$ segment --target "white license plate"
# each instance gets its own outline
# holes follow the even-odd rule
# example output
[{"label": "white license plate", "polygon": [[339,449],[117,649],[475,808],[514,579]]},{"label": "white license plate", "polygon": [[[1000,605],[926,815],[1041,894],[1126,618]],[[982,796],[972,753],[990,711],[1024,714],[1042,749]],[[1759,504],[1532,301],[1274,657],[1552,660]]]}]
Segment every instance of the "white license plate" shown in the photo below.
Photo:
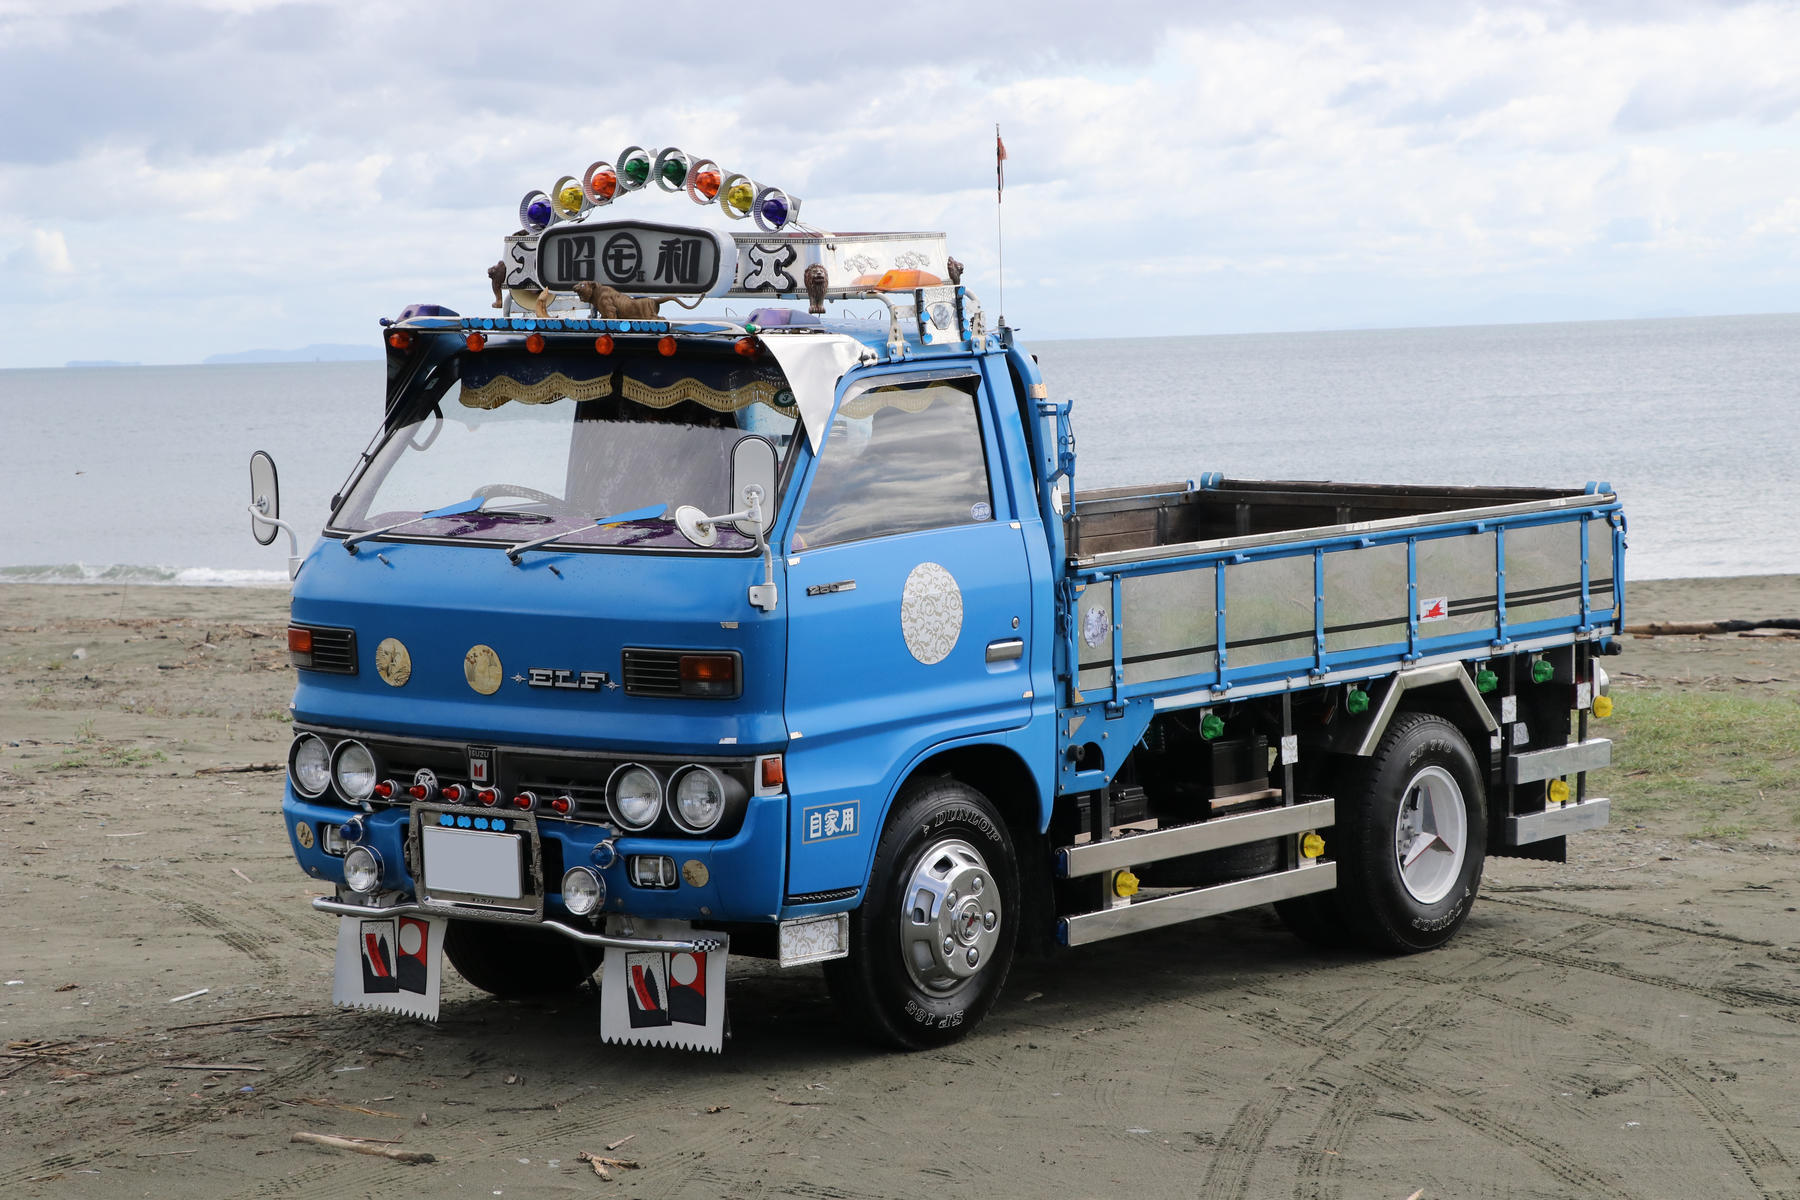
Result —
[{"label": "white license plate", "polygon": [[522,898],[522,870],[523,840],[517,835],[426,826],[422,832],[426,885],[433,892],[450,892],[506,899]]}]

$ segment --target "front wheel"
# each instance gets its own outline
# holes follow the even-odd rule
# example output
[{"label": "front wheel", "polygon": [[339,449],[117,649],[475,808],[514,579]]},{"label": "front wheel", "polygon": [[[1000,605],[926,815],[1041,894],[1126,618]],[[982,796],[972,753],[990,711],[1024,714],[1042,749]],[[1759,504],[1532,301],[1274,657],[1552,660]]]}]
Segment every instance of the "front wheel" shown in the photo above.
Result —
[{"label": "front wheel", "polygon": [[878,845],[870,885],[861,907],[851,915],[852,934],[849,957],[827,964],[827,979],[834,999],[852,1024],[876,1040],[910,1050],[941,1046],[960,1038],[992,1009],[1008,974],[1016,945],[1020,900],[1018,864],[1009,831],[989,801],[977,790],[950,779],[936,778],[911,784],[902,792]]},{"label": "front wheel", "polygon": [[1484,866],[1487,824],[1482,776],[1466,740],[1453,724],[1432,714],[1410,712],[1397,715],[1371,758],[1358,762],[1343,780],[1346,804],[1340,805],[1337,825],[1339,885],[1342,917],[1349,931],[1371,949],[1405,954],[1431,949],[1450,941],[1466,919],[1479,888]]}]

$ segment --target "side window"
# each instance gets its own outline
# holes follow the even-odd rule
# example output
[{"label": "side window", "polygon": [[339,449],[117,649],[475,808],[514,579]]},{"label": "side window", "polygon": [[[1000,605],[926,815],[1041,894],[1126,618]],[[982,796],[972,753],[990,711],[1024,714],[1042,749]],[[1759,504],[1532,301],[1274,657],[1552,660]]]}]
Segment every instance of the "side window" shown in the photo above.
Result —
[{"label": "side window", "polygon": [[868,389],[841,405],[826,439],[794,540],[794,549],[810,549],[908,532],[992,520],[992,497],[972,382],[918,383]]}]

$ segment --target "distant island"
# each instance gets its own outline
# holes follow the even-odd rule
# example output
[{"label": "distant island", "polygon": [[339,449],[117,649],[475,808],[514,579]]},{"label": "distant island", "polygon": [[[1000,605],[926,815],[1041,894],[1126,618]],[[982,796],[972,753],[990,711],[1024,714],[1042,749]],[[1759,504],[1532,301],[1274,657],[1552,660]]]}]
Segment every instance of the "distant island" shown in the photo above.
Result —
[{"label": "distant island", "polygon": [[385,356],[379,346],[361,344],[313,344],[296,349],[258,349],[229,353],[209,355],[201,361],[205,364],[246,364],[269,363],[379,361]]}]

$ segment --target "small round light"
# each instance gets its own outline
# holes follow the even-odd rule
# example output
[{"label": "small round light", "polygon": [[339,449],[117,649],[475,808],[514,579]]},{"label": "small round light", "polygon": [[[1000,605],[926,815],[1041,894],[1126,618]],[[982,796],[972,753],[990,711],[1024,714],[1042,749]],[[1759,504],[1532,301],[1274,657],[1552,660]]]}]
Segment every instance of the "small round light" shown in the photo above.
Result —
[{"label": "small round light", "polygon": [[476,798],[481,805],[488,807],[493,807],[498,803],[499,795],[496,789],[482,789],[476,793]]},{"label": "small round light", "polygon": [[1570,788],[1566,781],[1558,778],[1550,781],[1547,787],[1547,797],[1550,802],[1558,804],[1566,803],[1570,797]]},{"label": "small round light", "polygon": [[371,793],[374,798],[381,799],[392,799],[399,790],[399,785],[393,780],[381,780],[373,786]]},{"label": "small round light", "polygon": [[725,794],[722,782],[716,774],[708,768],[694,765],[683,769],[675,783],[675,802],[674,811],[678,821],[691,832],[703,833],[718,823],[724,812]]},{"label": "small round light", "polygon": [[767,232],[778,232],[788,223],[792,214],[793,202],[780,188],[766,187],[756,193],[752,201],[753,215],[758,226]]},{"label": "small round light", "polygon": [[526,194],[520,203],[518,213],[520,225],[530,232],[537,232],[547,227],[554,216],[549,197],[542,191],[535,190]]},{"label": "small round light", "polygon": [[454,784],[447,784],[441,790],[441,798],[448,803],[460,803],[465,797],[466,789],[460,785]]},{"label": "small round light", "polygon": [[542,334],[532,333],[527,338],[525,344],[527,349],[530,353],[537,354],[544,350],[546,343]]},{"label": "small round light", "polygon": [[646,829],[656,821],[663,804],[663,790],[659,778],[645,766],[627,763],[618,768],[609,779],[608,796],[613,814],[620,824],[634,831]]},{"label": "small round light", "polygon": [[1212,741],[1219,737],[1224,731],[1224,721],[1214,713],[1207,713],[1201,722],[1200,733],[1203,740]]},{"label": "small round light", "polygon": [[606,890],[604,882],[598,874],[589,868],[578,866],[566,871],[562,881],[562,894],[565,907],[574,915],[585,916],[595,912],[604,903]]},{"label": "small round light", "polygon": [[582,188],[590,202],[597,205],[610,203],[618,191],[618,177],[612,165],[606,162],[598,162],[591,165],[584,174]]},{"label": "small round light", "polygon": [[697,203],[710,203],[716,200],[722,180],[722,176],[718,164],[707,158],[694,162],[689,171],[686,187],[689,197]]},{"label": "small round light", "polygon": [[588,207],[588,201],[578,180],[572,176],[564,176],[558,180],[552,189],[557,215],[564,219],[574,219],[580,217]]},{"label": "small round light", "polygon": [[339,744],[334,755],[332,767],[333,780],[340,795],[351,803],[366,800],[374,793],[376,782],[376,766],[372,755],[366,746],[356,740],[347,740]]},{"label": "small round light", "polygon": [[475,331],[468,334],[466,338],[467,349],[472,352],[479,352],[485,349],[487,341],[485,334],[479,331]]},{"label": "small round light", "polygon": [[365,895],[375,892],[380,886],[382,870],[381,858],[369,847],[356,845],[346,853],[343,864],[345,883],[354,892]]},{"label": "small round light", "polygon": [[734,219],[742,219],[749,216],[754,202],[756,191],[752,181],[747,177],[740,174],[733,174],[726,177],[722,182],[719,194],[719,202],[726,215]]},{"label": "small round light", "polygon": [[677,350],[677,341],[672,335],[665,335],[657,341],[657,348],[660,354],[665,357],[673,357]]},{"label": "small round light", "polygon": [[290,753],[289,773],[296,790],[308,798],[314,798],[322,794],[331,783],[330,752],[325,742],[314,734],[303,734],[296,738]]},{"label": "small round light", "polygon": [[411,348],[414,340],[411,332],[404,330],[392,331],[388,336],[388,344],[395,349],[405,351]]},{"label": "small round light", "polygon": [[1608,695],[1594,696],[1592,703],[1592,713],[1597,718],[1604,719],[1611,716],[1614,710],[1614,702]]},{"label": "small round light", "polygon": [[1475,676],[1475,681],[1478,692],[1485,694],[1493,692],[1498,687],[1498,678],[1496,673],[1484,666],[1477,669]]},{"label": "small round light", "polygon": [[1549,661],[1544,659],[1539,659],[1531,664],[1531,679],[1536,684],[1541,684],[1547,682],[1553,678],[1555,669],[1553,664]]},{"label": "small round light", "polygon": [[1303,856],[1310,859],[1315,859],[1321,857],[1325,848],[1325,843],[1322,837],[1315,832],[1308,832],[1302,837],[1301,850]]},{"label": "small round light", "polygon": [[642,188],[648,180],[651,169],[651,161],[649,155],[642,147],[630,146],[622,153],[616,165],[616,176],[618,189],[625,191],[632,191]]},{"label": "small round light", "polygon": [[566,794],[554,797],[549,803],[550,808],[560,815],[568,815],[574,807],[573,798]]},{"label": "small round light", "polygon": [[1370,698],[1368,693],[1362,689],[1353,687],[1348,691],[1345,703],[1346,711],[1351,715],[1360,715],[1368,711],[1370,703]]},{"label": "small round light", "polygon": [[759,351],[758,342],[752,337],[746,337],[737,340],[734,344],[734,351],[741,356],[748,358],[754,358]]},{"label": "small round light", "polygon": [[594,347],[597,353],[601,355],[611,355],[614,351],[616,343],[613,337],[609,334],[603,334],[595,338]]},{"label": "small round light", "polygon": [[671,147],[660,152],[656,160],[655,169],[658,184],[664,191],[679,192],[684,188],[689,172],[689,158],[683,151]]},{"label": "small round light", "polygon": [[521,811],[530,811],[536,807],[538,798],[534,792],[526,790],[514,796],[511,801],[512,806]]}]

